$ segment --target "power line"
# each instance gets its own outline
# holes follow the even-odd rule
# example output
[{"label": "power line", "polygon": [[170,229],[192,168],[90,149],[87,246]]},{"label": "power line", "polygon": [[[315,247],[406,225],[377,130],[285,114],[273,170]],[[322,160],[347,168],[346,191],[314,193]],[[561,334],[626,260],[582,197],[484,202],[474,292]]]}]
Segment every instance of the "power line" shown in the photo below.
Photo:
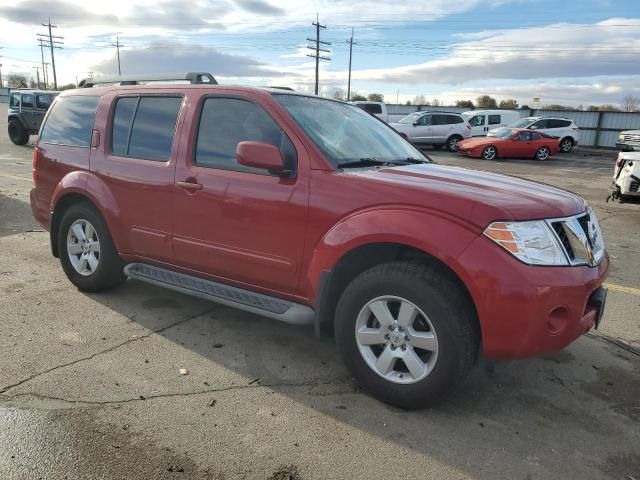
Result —
[{"label": "power line", "polygon": [[38,33],[37,35],[44,44],[50,48],[51,61],[53,73],[54,85],[54,89],[57,90],[57,81],[55,61],[54,53],[54,49],[63,49],[62,45],[64,44],[63,37],[61,36],[56,36],[52,34],[52,28],[59,28],[55,25],[52,25],[50,18],[47,24],[42,23],[41,25],[48,28],[48,34],[42,34]]},{"label": "power line", "polygon": [[322,60],[330,61],[331,59],[329,57],[320,55],[320,52],[330,53],[330,50],[326,49],[320,47],[320,45],[331,45],[331,42],[320,41],[320,29],[326,29],[326,26],[319,24],[318,15],[316,21],[311,24],[316,27],[316,38],[314,39],[307,37],[308,41],[315,43],[315,47],[311,46],[307,46],[308,49],[315,50],[315,54],[307,54],[308,57],[315,58],[315,93],[317,96],[319,89],[319,61]]}]

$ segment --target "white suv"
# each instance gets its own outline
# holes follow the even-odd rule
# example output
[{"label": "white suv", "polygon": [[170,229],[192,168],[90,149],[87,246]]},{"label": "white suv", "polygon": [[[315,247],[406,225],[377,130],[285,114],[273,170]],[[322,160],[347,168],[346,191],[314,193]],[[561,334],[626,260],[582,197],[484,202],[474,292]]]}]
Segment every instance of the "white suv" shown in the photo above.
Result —
[{"label": "white suv", "polygon": [[415,112],[394,123],[388,124],[404,137],[413,143],[419,145],[433,145],[435,149],[446,145],[449,150],[453,152],[457,150],[457,142],[472,137],[471,127],[467,120],[461,115],[457,113],[441,112]]},{"label": "white suv", "polygon": [[[524,128],[538,131],[547,135],[560,139],[560,148],[562,153],[569,153],[574,147],[578,145],[578,138],[579,128],[572,119],[564,117],[527,117],[516,122],[509,126],[511,128]],[[492,136],[493,131],[490,131],[488,136]]]}]

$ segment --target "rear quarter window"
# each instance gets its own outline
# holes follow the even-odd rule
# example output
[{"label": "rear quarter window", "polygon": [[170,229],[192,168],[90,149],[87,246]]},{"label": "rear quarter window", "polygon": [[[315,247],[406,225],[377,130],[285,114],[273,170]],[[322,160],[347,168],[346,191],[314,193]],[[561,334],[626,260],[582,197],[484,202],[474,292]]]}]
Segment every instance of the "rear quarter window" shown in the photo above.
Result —
[{"label": "rear quarter window", "polygon": [[98,96],[67,96],[58,98],[48,116],[40,137],[39,141],[43,143],[56,144],[83,147],[88,147],[90,143],[93,124],[99,98]]},{"label": "rear quarter window", "polygon": [[364,110],[372,114],[382,114],[382,110],[381,105],[377,104],[364,104],[362,106]]}]

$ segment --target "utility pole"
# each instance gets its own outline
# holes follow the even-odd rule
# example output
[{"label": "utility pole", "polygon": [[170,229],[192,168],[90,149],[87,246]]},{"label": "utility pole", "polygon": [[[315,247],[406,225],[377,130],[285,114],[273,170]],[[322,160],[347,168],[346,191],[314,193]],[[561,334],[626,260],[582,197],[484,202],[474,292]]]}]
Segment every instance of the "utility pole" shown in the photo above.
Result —
[{"label": "utility pole", "polygon": [[116,47],[117,51],[118,74],[118,76],[121,76],[121,72],[120,55],[119,50],[122,45],[119,43],[119,39],[117,35],[116,37],[116,41],[115,45],[113,42],[111,45]]},{"label": "utility pole", "polygon": [[40,67],[31,67],[36,70],[37,80],[37,89],[40,89],[40,78],[39,71]]},{"label": "utility pole", "polygon": [[38,40],[41,51],[41,59],[43,74],[43,78],[45,87],[45,91],[47,89],[47,85],[48,83],[47,78],[47,74],[45,66],[44,58],[44,54],[43,52],[44,48],[43,39],[39,38]]},{"label": "utility pole", "polygon": [[[44,65],[44,72],[43,76],[45,80],[45,85],[49,84],[47,83],[49,79],[48,69],[50,64],[47,62],[45,62]],[[48,87],[45,88],[48,89]]]},{"label": "utility pole", "polygon": [[308,57],[315,58],[316,62],[315,67],[315,94],[318,95],[319,87],[319,61],[322,60],[330,61],[331,59],[325,56],[321,56],[321,52],[331,53],[329,49],[320,48],[320,45],[331,45],[331,42],[320,41],[320,29],[326,29],[326,26],[319,24],[318,15],[316,21],[311,24],[316,27],[316,38],[314,39],[307,37],[308,41],[315,43],[315,46],[308,46],[307,49],[315,50],[315,54],[307,54]]},{"label": "utility pole", "polygon": [[351,81],[352,59],[352,49],[354,44],[353,39],[353,35],[354,29],[352,28],[351,36],[350,40],[346,42],[349,43],[349,62],[348,81],[347,98],[347,102],[350,101]]},{"label": "utility pole", "polygon": [[0,64],[0,87],[1,89],[3,85],[2,80],[2,64]]},{"label": "utility pole", "polygon": [[40,24],[43,26],[48,28],[48,34],[37,34],[39,38],[43,40],[45,46],[50,48],[51,61],[53,73],[54,89],[57,90],[57,79],[54,54],[54,49],[63,49],[62,45],[64,44],[62,36],[56,36],[52,34],[52,28],[59,28],[55,25],[52,25],[50,18],[47,24]]}]

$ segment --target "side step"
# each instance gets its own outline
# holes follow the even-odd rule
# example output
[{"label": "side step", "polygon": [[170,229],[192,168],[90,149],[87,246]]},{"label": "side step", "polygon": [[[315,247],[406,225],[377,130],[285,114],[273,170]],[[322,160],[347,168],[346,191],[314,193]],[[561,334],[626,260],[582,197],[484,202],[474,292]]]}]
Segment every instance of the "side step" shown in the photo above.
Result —
[{"label": "side step", "polygon": [[238,288],[197,277],[142,263],[132,263],[125,266],[124,273],[129,277],[159,286],[250,312],[279,320],[287,323],[299,325],[310,325],[314,323],[315,311],[311,308],[304,305]]}]

